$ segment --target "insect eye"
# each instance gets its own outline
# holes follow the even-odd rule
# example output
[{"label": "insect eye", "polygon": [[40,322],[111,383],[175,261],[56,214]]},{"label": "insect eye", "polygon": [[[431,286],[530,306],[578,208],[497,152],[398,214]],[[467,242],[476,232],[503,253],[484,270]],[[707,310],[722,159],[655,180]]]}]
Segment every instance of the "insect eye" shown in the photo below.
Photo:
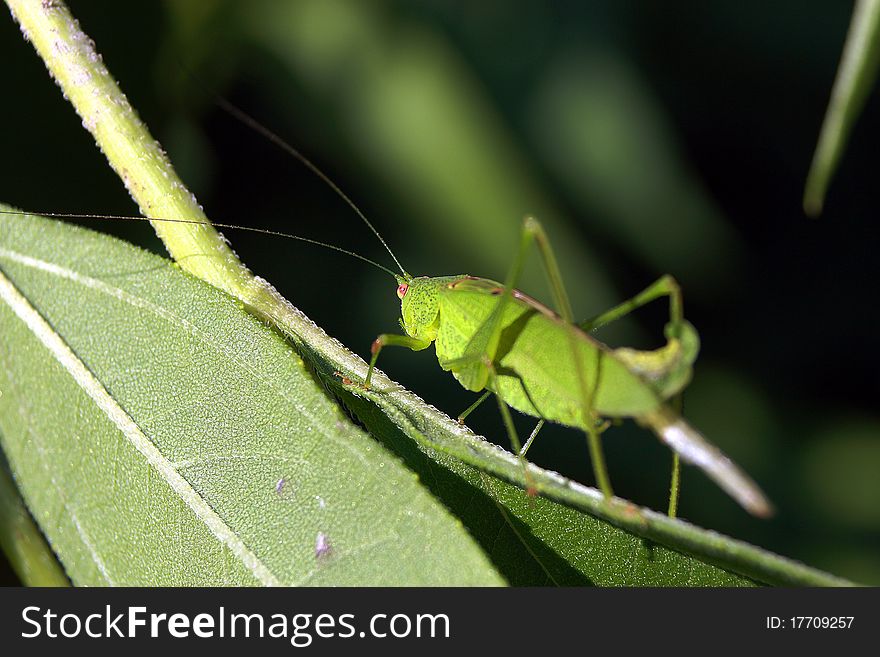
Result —
[{"label": "insect eye", "polygon": [[403,299],[408,290],[408,285],[405,283],[398,285],[397,292],[397,296],[401,299]]}]

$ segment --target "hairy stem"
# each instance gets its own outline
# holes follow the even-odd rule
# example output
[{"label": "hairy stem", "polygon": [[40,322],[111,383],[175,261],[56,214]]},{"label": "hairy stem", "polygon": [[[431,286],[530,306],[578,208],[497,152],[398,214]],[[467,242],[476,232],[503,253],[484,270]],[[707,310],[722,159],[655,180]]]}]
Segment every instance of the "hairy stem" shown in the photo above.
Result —
[{"label": "hairy stem", "polygon": [[[150,134],[106,68],[91,39],[84,32],[61,0],[6,0],[26,39],[30,40],[64,94],[80,116],[84,127],[90,132],[144,215],[150,217],[208,221],[195,198],[180,180],[163,150]],[[210,226],[153,221],[152,225],[172,256],[183,268],[238,297],[250,284],[252,276],[237,258],[219,234]]]}]

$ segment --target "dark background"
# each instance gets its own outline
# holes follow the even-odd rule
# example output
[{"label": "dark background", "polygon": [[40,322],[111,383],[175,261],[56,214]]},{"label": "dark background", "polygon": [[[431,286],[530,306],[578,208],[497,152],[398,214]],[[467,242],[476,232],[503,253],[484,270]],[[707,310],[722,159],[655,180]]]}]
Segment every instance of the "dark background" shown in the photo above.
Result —
[{"label": "dark background", "polygon": [[[503,279],[525,214],[541,217],[554,241],[576,314],[588,317],[631,295],[665,272],[676,276],[684,289],[686,314],[702,333],[702,352],[685,399],[686,416],[763,484],[780,511],[770,522],[750,518],[695,469],[685,470],[680,514],[688,519],[861,582],[880,584],[880,424],[876,349],[878,253],[876,155],[880,134],[877,99],[870,100],[854,132],[820,220],[805,218],[800,197],[849,22],[850,2],[501,2],[271,0],[263,2],[69,2],[117,80],[213,220],[276,229],[333,242],[387,264],[389,259],[355,215],[307,170],[217,109],[214,96],[228,98],[313,158],[366,212],[412,274],[471,274]],[[11,20],[0,20],[0,200],[33,211],[137,214],[136,208]],[[332,335],[364,356],[377,333],[397,330],[398,303],[391,278],[359,262],[289,241],[227,230],[240,257]],[[604,435],[615,492],[653,508],[664,509],[670,456],[651,434],[627,424]],[[432,350],[419,353],[383,352],[383,370],[453,416],[473,400],[437,364]],[[592,485],[585,440],[580,433],[546,428],[530,453],[530,459]],[[602,335],[612,344],[659,346],[665,308],[659,303]],[[148,226],[93,221],[89,225],[164,252]],[[469,424],[503,443],[503,430],[494,405],[486,404]],[[535,258],[521,287],[539,298],[550,299]]]}]

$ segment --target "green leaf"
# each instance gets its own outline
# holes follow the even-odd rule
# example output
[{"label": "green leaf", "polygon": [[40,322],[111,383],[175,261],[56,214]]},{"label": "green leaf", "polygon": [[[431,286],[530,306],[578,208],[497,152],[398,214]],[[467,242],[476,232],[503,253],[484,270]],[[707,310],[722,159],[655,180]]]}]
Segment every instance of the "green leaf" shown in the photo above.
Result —
[{"label": "green leaf", "polygon": [[[453,436],[444,436],[441,427],[421,425],[425,436],[418,442],[409,439],[415,432],[413,425],[404,420],[407,432],[395,426],[375,405],[352,400],[352,407],[374,435],[381,436],[387,445],[403,456],[407,464],[420,475],[433,493],[455,511],[510,583],[517,585],[679,586],[750,586],[754,581],[651,541],[547,497],[531,498],[520,488],[428,446],[428,438],[456,440]],[[487,466],[494,457],[511,464],[508,476],[520,474],[518,462],[505,452],[477,439],[471,445],[476,455],[481,453]],[[555,481],[570,489],[574,500],[580,495],[593,498],[599,493],[555,477]],[[545,483],[554,476],[537,468],[531,469]],[[413,406],[411,421],[431,412]]]},{"label": "green leaf", "polygon": [[416,477],[348,420],[283,338],[244,312],[233,299],[180,271],[172,263],[105,236],[32,216],[0,217],[0,391],[0,430],[5,451],[27,503],[75,584],[175,585],[264,584],[496,584],[503,581],[461,525],[419,485]]},{"label": "green leaf", "polygon": [[[402,456],[436,496],[457,514],[511,584],[574,584],[666,586],[712,585],[716,586],[751,585],[756,582],[779,585],[842,586],[850,582],[745,543],[618,499],[605,500],[599,492],[530,464],[531,481],[542,490],[542,498],[531,498],[522,490],[527,485],[518,459],[471,432],[394,383],[370,392],[335,384],[339,393],[372,433]],[[388,379],[378,373],[377,386]]]},{"label": "green leaf", "polygon": [[836,169],[856,120],[863,107],[875,81],[880,60],[880,0],[859,0],[854,9],[849,31],[829,103],[807,180],[803,202],[805,211],[813,217],[821,213],[830,181]]}]

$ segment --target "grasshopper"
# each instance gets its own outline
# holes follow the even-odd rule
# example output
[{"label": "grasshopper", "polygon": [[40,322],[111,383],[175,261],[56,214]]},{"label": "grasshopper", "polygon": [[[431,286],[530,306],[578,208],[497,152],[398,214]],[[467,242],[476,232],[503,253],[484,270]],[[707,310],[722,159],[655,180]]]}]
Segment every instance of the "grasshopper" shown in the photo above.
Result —
[{"label": "grasshopper", "polygon": [[[450,372],[465,389],[484,394],[458,418],[463,420],[490,395],[494,394],[510,441],[525,466],[525,453],[546,421],[556,422],[586,432],[596,483],[607,498],[614,496],[601,447],[601,435],[611,419],[631,418],[648,427],[684,461],[698,466],[749,512],[766,518],[773,509],[755,482],[681,417],[669,402],[688,384],[700,342],[694,327],[683,318],[681,289],[672,277],[664,276],[637,295],[587,322],[575,323],[552,247],[540,222],[529,216],[523,222],[519,251],[504,283],[472,276],[413,277],[401,268],[396,292],[401,302],[401,325],[405,334],[382,334],[372,342],[370,366],[363,386],[368,389],[379,354],[388,345],[419,351],[434,345],[440,368]],[[613,349],[591,336],[590,332],[662,296],[669,299],[670,319],[666,326],[667,345],[653,352],[623,348]],[[536,244],[554,297],[555,311],[515,288],[532,244]],[[512,419],[510,407],[539,420],[526,445],[522,447]],[[674,515],[677,499],[678,465],[675,461],[669,514]]]}]

